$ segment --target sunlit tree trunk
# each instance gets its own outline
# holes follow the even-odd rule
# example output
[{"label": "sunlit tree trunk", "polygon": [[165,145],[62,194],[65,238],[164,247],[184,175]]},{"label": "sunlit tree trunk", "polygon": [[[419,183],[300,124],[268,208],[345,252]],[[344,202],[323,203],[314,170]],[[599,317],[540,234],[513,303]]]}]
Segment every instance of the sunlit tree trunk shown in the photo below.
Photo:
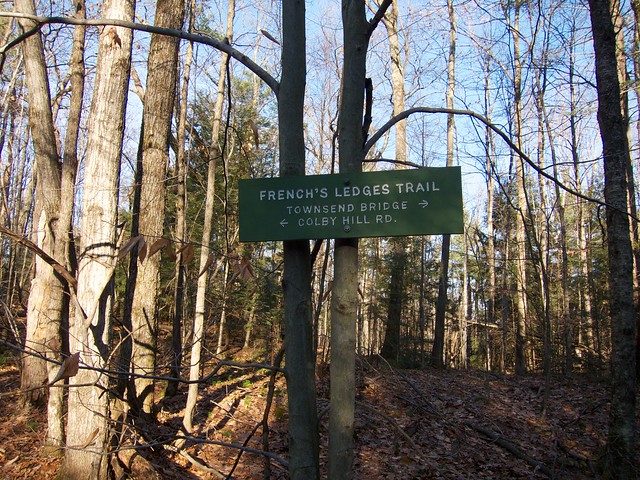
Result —
[{"label": "sunlit tree trunk", "polygon": [[[189,380],[194,382],[200,379],[201,357],[205,334],[206,296],[209,280],[208,267],[213,231],[213,220],[215,196],[215,177],[217,160],[223,153],[218,144],[224,101],[226,72],[229,64],[229,56],[223,53],[221,59],[216,98],[212,118],[212,134],[213,150],[209,159],[207,181],[207,186],[199,267],[200,274],[198,278],[193,328]],[[198,383],[190,383],[189,387],[183,423],[188,432],[193,431],[193,419],[198,393]],[[229,0],[227,12],[226,36],[230,43],[233,35],[233,24],[235,13],[235,0]]]},{"label": "sunlit tree trunk", "polygon": [[[29,125],[35,154],[36,200],[33,223],[34,242],[51,256],[55,255],[55,237],[60,205],[60,164],[53,122],[48,78],[42,41],[39,35],[31,35],[23,43],[25,77],[29,98]],[[36,355],[27,354],[23,357],[21,387],[26,390],[46,384],[48,365],[44,358],[60,359],[60,328],[63,285],[50,266],[38,256],[35,260],[35,272],[29,293],[25,350]],[[26,400],[32,404],[46,404],[46,389],[36,388],[28,393]],[[16,10],[32,15],[36,14],[33,0],[16,0]],[[31,21],[19,20],[21,32],[28,31],[35,25]],[[56,369],[54,364],[50,369]]]},{"label": "sunlit tree trunk", "polygon": [[[525,186],[525,177],[526,173],[523,159],[518,156],[515,160],[516,194],[516,206],[519,212],[516,218],[516,244],[514,249],[516,269],[516,296],[517,316],[515,346],[515,370],[518,375],[526,373],[528,360],[527,323],[528,310],[527,305],[527,274],[526,221],[528,213]],[[513,5],[514,11],[514,20],[510,27],[513,43],[513,73],[514,103],[513,107],[514,123],[514,135],[517,146],[522,150],[522,117],[523,113],[522,96],[522,60],[520,50],[520,22],[521,0],[517,0]],[[504,14],[509,15],[508,10]]]},{"label": "sunlit tree trunk", "polygon": [[[23,46],[27,87],[29,91],[29,120],[36,157],[36,176],[37,180],[35,220],[35,243],[70,271],[71,267],[69,259],[77,161],[77,142],[82,104],[84,81],[84,26],[75,27],[70,62],[70,77],[71,95],[62,163],[59,162],[43,48],[39,35],[35,35],[26,40]],[[60,361],[64,343],[61,334],[62,323],[68,316],[68,299],[63,282],[43,260],[37,257],[35,261],[36,269],[29,296],[26,347],[55,361]],[[47,402],[48,424],[46,442],[49,446],[58,447],[64,444],[63,390],[59,388],[50,388]],[[22,375],[22,387],[26,389],[54,379],[59,366],[28,355],[24,357]],[[36,14],[33,0],[24,0],[16,3],[16,8],[26,13]],[[37,389],[28,394],[28,401],[37,403],[45,391]],[[84,18],[84,4],[80,0],[76,5],[77,17]],[[28,28],[30,24],[22,22],[20,28]]]},{"label": "sunlit tree trunk", "polygon": [[[146,90],[143,107],[141,157],[140,211],[135,213],[139,219],[139,230],[149,249],[162,237],[165,217],[166,173],[169,157],[169,137],[174,107],[177,77],[177,56],[179,43],[177,38],[159,35],[152,35],[147,70]],[[154,401],[154,381],[149,378],[142,378],[137,375],[154,375],[157,328],[158,295],[160,279],[160,265],[161,253],[143,257],[137,254],[137,277],[133,299],[131,320],[133,345],[131,359],[131,370],[134,375],[137,409],[151,414]],[[181,29],[184,12],[184,0],[157,0],[154,25],[174,29]]]},{"label": "sunlit tree trunk", "polygon": [[[187,222],[186,214],[187,202],[186,194],[187,188],[186,184],[188,168],[188,162],[185,149],[187,122],[188,91],[193,54],[193,43],[188,42],[184,63],[178,108],[176,163],[177,192],[176,197],[176,218],[175,237],[178,249],[182,252],[187,240],[186,226]],[[177,379],[181,377],[183,323],[185,307],[185,296],[186,266],[184,260],[184,256],[181,252],[176,260],[176,285],[174,293],[174,300],[172,324],[171,357],[171,377]],[[179,384],[178,380],[170,380],[164,395],[169,396],[177,395]],[[193,31],[194,19],[194,0],[190,0],[189,17],[189,32]]]},{"label": "sunlit tree trunk", "polygon": [[[493,159],[495,155],[494,143],[492,130],[487,126],[485,129],[485,162],[487,194],[487,209],[486,213],[487,231],[487,237],[486,254],[488,262],[488,310],[487,317],[489,323],[496,323],[496,266],[495,249],[494,226],[494,191],[495,185]],[[490,55],[485,54],[484,113],[485,117],[491,118],[492,105],[491,104],[491,85],[490,81],[491,59]],[[503,326],[502,345],[500,359],[500,368],[502,372],[505,368],[506,342],[506,322]]]},{"label": "sunlit tree trunk", "polygon": [[[82,363],[92,369],[82,369],[70,382],[67,430],[67,448],[61,472],[63,478],[84,479],[106,479],[108,460],[107,449],[108,427],[108,378],[101,372],[110,353],[109,347],[112,299],[112,284],[116,258],[116,235],[119,177],[127,93],[131,58],[132,31],[128,29],[112,26],[103,28],[99,39],[95,86],[90,110],[80,226],[81,245],[78,268],[78,299],[80,306],[70,324],[70,351],[79,352]],[[103,3],[102,17],[133,21],[134,3],[128,0],[108,0]]]}]

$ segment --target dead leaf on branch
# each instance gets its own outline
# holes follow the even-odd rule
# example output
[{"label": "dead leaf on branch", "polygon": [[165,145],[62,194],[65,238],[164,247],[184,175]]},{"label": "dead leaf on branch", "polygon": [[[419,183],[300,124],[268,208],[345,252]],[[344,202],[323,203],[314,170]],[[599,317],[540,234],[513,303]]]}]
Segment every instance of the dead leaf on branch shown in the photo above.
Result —
[{"label": "dead leaf on branch", "polygon": [[215,259],[213,255],[209,255],[205,264],[199,273],[198,278],[202,276],[210,267],[213,263]]},{"label": "dead leaf on branch", "polygon": [[141,263],[143,263],[147,256],[147,243],[145,239],[141,235],[140,245],[139,243],[138,252],[138,257]]},{"label": "dead leaf on branch", "polygon": [[184,264],[186,264],[190,262],[193,258],[195,252],[194,249],[193,244],[189,243],[179,249],[176,253],[182,255],[182,260]]},{"label": "dead leaf on branch", "polygon": [[85,442],[80,448],[80,449],[84,449],[91,445],[92,443],[99,433],[100,429],[96,428],[89,436]]},{"label": "dead leaf on branch", "polygon": [[141,241],[144,241],[141,235],[137,235],[139,236],[132,237],[121,247],[118,253],[118,260],[122,260],[127,254],[129,254],[134,247],[138,246]]},{"label": "dead leaf on branch", "polygon": [[245,256],[240,257],[233,255],[230,260],[233,273],[231,277],[228,282],[230,284],[237,278],[245,282],[250,280],[255,277],[254,271],[251,265],[249,257]]},{"label": "dead leaf on branch", "polygon": [[50,383],[51,386],[60,380],[70,378],[78,374],[79,368],[79,363],[80,353],[76,352],[65,359],[60,367],[60,368],[54,379]]},{"label": "dead leaf on branch", "polygon": [[148,250],[147,256],[150,257],[158,252],[163,249],[169,250],[170,245],[171,247],[171,242],[167,237],[162,237],[154,242]]}]

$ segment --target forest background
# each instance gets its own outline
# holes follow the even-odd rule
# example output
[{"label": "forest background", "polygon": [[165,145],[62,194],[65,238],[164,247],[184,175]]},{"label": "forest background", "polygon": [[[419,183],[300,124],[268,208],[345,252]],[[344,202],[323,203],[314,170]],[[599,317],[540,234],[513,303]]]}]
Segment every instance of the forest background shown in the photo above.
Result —
[{"label": "forest background", "polygon": [[[369,358],[379,355],[400,368],[443,367],[515,374],[538,373],[549,383],[551,376],[596,373],[612,378],[612,404],[624,407],[612,416],[609,446],[616,445],[615,422],[625,418],[620,468],[634,471],[627,438],[634,438],[637,319],[632,302],[640,277],[634,170],[638,169],[640,42],[636,3],[606,3],[613,19],[618,110],[624,129],[625,153],[622,181],[603,163],[601,78],[597,76],[591,8],[579,2],[430,2],[394,3],[334,2],[308,5],[306,15],[299,2],[184,2],[176,0],[35,3],[21,0],[3,7],[2,76],[1,274],[3,351],[21,357],[21,392],[25,405],[48,409],[47,445],[65,450],[64,473],[99,478],[110,468],[102,454],[135,418],[154,418],[160,399],[188,391],[182,426],[189,439],[177,439],[175,449],[192,439],[199,388],[232,362],[239,348],[259,352],[251,366],[278,373],[285,343],[288,366],[301,360],[300,384],[288,390],[307,393],[288,402],[304,430],[316,417],[314,367],[331,361],[332,389],[344,381],[346,396],[332,395],[332,415],[343,411],[352,424],[345,429],[330,427],[340,451],[353,449],[353,355]],[[358,242],[238,243],[237,179],[445,165],[462,165],[465,202],[465,235],[362,239]],[[317,452],[317,433],[298,433],[292,425],[290,457],[299,458],[294,448]],[[350,46],[363,37],[367,77],[350,73]],[[293,477],[312,478],[318,468],[317,453],[315,460],[289,464]],[[622,204],[607,198],[607,179],[623,184]],[[343,458],[329,447],[337,471],[350,472],[352,453]],[[299,97],[295,77],[307,85],[300,103],[287,115],[288,102]],[[296,38],[306,31],[307,48],[301,71]],[[283,133],[289,120],[301,136],[291,141]],[[355,149],[346,142],[348,125],[356,130]],[[628,260],[613,265],[612,256],[620,248]],[[347,89],[352,81],[360,93],[352,99]],[[620,230],[627,235],[628,248],[618,242]],[[299,375],[286,366],[289,383]],[[347,99],[362,110],[346,111]],[[361,30],[348,25],[357,16]]]}]

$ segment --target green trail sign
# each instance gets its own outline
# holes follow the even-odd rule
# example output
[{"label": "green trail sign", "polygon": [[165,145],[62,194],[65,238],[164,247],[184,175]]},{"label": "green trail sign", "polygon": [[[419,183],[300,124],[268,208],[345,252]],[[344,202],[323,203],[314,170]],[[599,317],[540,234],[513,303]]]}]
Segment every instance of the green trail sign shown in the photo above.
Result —
[{"label": "green trail sign", "polygon": [[452,233],[463,233],[463,216],[461,174],[460,167],[428,168],[363,173],[322,175],[239,180],[239,208],[240,242],[279,240],[330,238],[399,236]]}]

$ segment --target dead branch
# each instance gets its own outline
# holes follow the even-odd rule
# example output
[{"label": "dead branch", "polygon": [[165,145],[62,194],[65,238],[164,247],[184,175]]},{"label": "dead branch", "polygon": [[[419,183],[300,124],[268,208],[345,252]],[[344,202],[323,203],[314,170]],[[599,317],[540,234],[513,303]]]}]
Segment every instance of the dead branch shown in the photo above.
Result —
[{"label": "dead branch", "polygon": [[360,401],[355,401],[356,405],[385,419],[388,423],[392,425],[397,432],[407,441],[416,452],[420,451],[420,448],[413,440],[398,424],[393,418],[383,413],[379,410],[365,403]]},{"label": "dead branch", "polygon": [[502,435],[490,429],[474,423],[470,421],[466,421],[464,424],[489,438],[492,442],[506,450],[512,454],[517,458],[523,460],[548,477],[553,478],[552,471],[542,462],[531,457],[521,450],[514,444],[508,440]]}]

